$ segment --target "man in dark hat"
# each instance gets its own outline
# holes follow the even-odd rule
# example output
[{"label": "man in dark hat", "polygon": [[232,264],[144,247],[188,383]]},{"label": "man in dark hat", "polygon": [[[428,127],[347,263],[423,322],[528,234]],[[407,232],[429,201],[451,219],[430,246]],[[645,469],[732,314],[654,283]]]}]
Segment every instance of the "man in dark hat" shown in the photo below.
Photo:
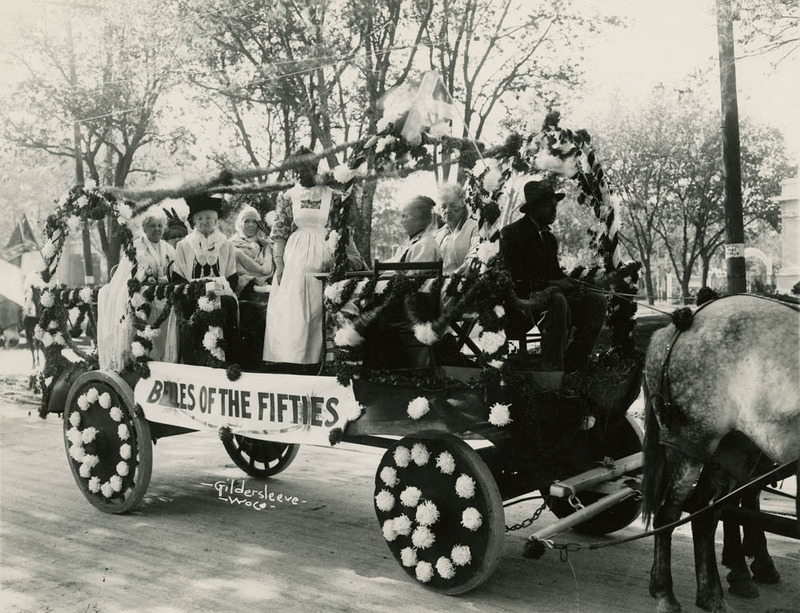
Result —
[{"label": "man in dark hat", "polygon": [[[520,209],[526,216],[500,230],[500,256],[514,283],[515,292],[520,301],[518,308],[509,312],[507,331],[511,337],[523,335],[536,324],[542,335],[542,355],[546,367],[552,370],[571,372],[585,367],[601,329],[606,309],[606,301],[601,295],[579,290],[579,284],[565,275],[558,261],[558,243],[549,226],[554,222],[558,203],[566,194],[555,192],[551,186],[541,181],[530,181],[524,186],[525,202]],[[571,326],[576,328],[571,344],[568,339]],[[555,288],[547,294],[538,294],[548,288]]]}]

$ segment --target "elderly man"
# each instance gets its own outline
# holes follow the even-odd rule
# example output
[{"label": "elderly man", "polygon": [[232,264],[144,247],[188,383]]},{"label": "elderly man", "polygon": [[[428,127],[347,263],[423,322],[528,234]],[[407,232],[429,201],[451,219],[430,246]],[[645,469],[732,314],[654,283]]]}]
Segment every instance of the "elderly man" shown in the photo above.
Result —
[{"label": "elderly man", "polygon": [[[558,261],[558,243],[548,227],[555,221],[557,203],[566,196],[543,182],[530,181],[524,187],[525,201],[520,210],[526,214],[523,218],[503,228],[500,237],[500,255],[513,280],[516,294],[521,301],[519,310],[509,311],[508,333],[512,335],[522,335],[537,324],[542,334],[542,353],[545,365],[550,370],[571,372],[585,367],[601,329],[606,309],[606,301],[601,295],[579,290],[578,284],[564,274]],[[556,288],[547,302],[539,307],[536,300],[530,301],[531,295],[550,287]],[[577,328],[572,341],[568,346],[570,326]]]},{"label": "elderly man", "polygon": [[443,273],[449,275],[464,272],[472,260],[476,257],[479,240],[479,230],[477,221],[469,217],[465,199],[465,193],[463,188],[456,184],[446,184],[439,189],[440,210],[445,223],[434,235],[435,240],[443,259]]},{"label": "elderly man", "polygon": [[408,237],[390,261],[404,263],[409,262],[428,262],[442,260],[441,255],[433,236],[427,228],[432,219],[432,213],[435,203],[430,197],[420,195],[415,197],[403,207],[401,214],[401,224]]}]

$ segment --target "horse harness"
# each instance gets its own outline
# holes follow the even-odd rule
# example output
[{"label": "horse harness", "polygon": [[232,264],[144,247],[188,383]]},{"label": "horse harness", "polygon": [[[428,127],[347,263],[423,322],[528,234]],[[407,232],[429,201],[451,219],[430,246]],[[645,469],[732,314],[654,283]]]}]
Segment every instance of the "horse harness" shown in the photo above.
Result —
[{"label": "horse harness", "polygon": [[[720,449],[713,454],[694,442],[684,437],[671,432],[662,422],[657,408],[653,405],[653,413],[659,427],[659,444],[675,449],[685,456],[705,464],[711,463],[739,482],[745,482],[751,479],[760,461],[767,456],[760,452],[747,458],[744,467],[742,461],[732,454],[727,453]],[[683,332],[691,327],[691,323],[698,313],[706,306],[722,298],[703,303],[689,318],[684,320],[688,325],[680,327],[673,322],[674,330],[662,365],[658,391],[650,396],[651,403],[657,400],[661,403],[661,408],[669,409],[675,406],[670,394],[670,387],[668,369],[670,359],[677,340]],[[729,297],[740,295],[746,295],[769,301],[778,303],[800,312],[800,305],[790,302],[753,294],[733,294]]]}]

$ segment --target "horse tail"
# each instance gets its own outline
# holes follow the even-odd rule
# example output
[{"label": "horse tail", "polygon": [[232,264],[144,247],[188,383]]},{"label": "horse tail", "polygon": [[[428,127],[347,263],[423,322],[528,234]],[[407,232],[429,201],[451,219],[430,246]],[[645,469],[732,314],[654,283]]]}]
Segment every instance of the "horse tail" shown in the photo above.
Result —
[{"label": "horse tail", "polygon": [[667,486],[666,453],[659,440],[660,426],[653,401],[653,397],[648,389],[647,380],[645,378],[643,385],[645,396],[645,430],[643,446],[643,458],[644,462],[642,490],[643,494],[643,519],[649,527],[653,514],[657,511]]}]

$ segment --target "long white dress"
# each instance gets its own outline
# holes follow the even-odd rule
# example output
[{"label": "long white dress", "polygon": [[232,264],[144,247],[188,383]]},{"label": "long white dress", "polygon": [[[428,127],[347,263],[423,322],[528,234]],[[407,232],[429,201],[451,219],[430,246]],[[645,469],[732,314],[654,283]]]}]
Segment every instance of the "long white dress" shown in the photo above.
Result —
[{"label": "long white dress", "polygon": [[[323,186],[308,187],[296,186],[282,196],[290,201],[292,219],[297,228],[289,235],[284,252],[285,265],[280,285],[272,287],[267,316],[263,357],[265,361],[309,364],[321,361],[323,340],[322,333],[323,312],[322,303],[323,282],[310,275],[319,272],[324,272],[330,268],[332,258],[326,247],[327,226],[333,193],[333,189]],[[284,200],[283,205],[287,207],[290,203]]]}]

